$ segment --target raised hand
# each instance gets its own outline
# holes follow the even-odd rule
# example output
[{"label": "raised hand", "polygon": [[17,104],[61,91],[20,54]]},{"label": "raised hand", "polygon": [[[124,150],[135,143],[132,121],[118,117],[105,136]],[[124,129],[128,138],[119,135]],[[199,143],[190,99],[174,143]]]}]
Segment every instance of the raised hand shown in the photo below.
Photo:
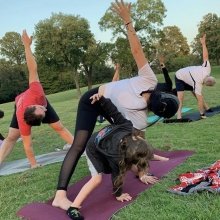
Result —
[{"label": "raised hand", "polygon": [[26,46],[30,46],[32,43],[32,35],[30,38],[28,35],[26,31],[27,30],[23,30],[22,37],[22,41],[25,47]]},{"label": "raised hand", "polygon": [[129,3],[124,3],[124,1],[122,0],[120,2],[117,0],[116,0],[114,4],[113,2],[112,5],[111,10],[115,12],[121,17],[124,22],[124,24],[126,24],[130,22],[131,22],[130,9],[131,11],[131,3],[127,4]]},{"label": "raised hand", "polygon": [[117,63],[115,65],[115,70],[119,70],[120,69],[120,65],[121,64]]},{"label": "raised hand", "polygon": [[160,55],[162,56],[158,56],[158,61],[159,59],[160,64],[164,64],[165,60],[164,56]]},{"label": "raised hand", "polygon": [[206,43],[206,35],[205,33],[201,39],[200,37],[200,41],[202,45]]}]

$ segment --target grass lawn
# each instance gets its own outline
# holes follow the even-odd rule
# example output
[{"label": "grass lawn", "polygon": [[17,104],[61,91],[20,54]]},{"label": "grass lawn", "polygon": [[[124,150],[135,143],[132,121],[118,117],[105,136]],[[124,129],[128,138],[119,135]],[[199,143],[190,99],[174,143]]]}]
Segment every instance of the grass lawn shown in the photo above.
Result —
[{"label": "grass lawn", "polygon": [[[178,196],[167,192],[168,187],[175,185],[175,180],[180,173],[188,171],[193,171],[211,164],[220,158],[220,140],[219,136],[220,126],[220,114],[197,122],[176,124],[165,124],[160,122],[146,130],[146,136],[148,140],[155,148],[165,150],[194,150],[196,153],[184,163],[171,172],[157,184],[141,194],[133,203],[113,216],[113,220],[169,220],[173,219],[178,220],[186,219],[199,220],[215,220],[219,219],[220,196],[205,192],[188,196]],[[13,220],[17,219],[15,212],[27,203],[45,201],[54,196],[61,163],[57,163],[18,174],[0,177],[0,220]],[[64,125],[73,133],[75,121],[78,102],[75,89],[47,96],[55,109]],[[35,153],[37,155],[54,151],[58,147],[62,148],[64,142],[53,132],[49,126],[44,125],[42,126],[33,128],[33,141]],[[220,105],[220,67],[213,67],[212,72],[217,80],[216,86],[208,88],[204,88],[204,97],[210,107]],[[0,122],[0,131],[3,135],[7,134],[9,125],[13,111],[13,103],[0,104],[0,109],[5,112],[5,116]],[[79,162],[71,182],[72,183],[80,179],[89,174],[84,156]],[[25,157],[21,141],[16,145],[12,153],[6,160],[9,161],[20,159]],[[197,110],[196,99],[188,92],[186,92],[184,104],[185,107],[191,107],[195,111]],[[157,77],[162,81],[162,74]],[[102,127],[97,125],[96,130]],[[81,90],[86,92],[86,87]]]}]

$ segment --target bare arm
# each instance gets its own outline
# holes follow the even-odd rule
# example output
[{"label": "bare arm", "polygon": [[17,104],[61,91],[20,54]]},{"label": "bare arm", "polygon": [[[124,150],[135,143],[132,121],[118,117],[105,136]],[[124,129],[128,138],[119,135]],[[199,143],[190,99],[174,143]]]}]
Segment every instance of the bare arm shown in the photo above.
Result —
[{"label": "bare arm", "polygon": [[127,33],[128,38],[132,54],[138,67],[138,69],[140,69],[148,62],[147,58],[146,58],[143,50],[138,37],[132,23],[131,14],[130,16],[131,3],[127,4],[123,2],[123,0],[120,1],[120,2],[117,0],[116,1],[115,3],[112,3],[112,10],[118,14],[122,19],[126,27]]},{"label": "bare arm", "polygon": [[205,111],[204,107],[204,103],[203,96],[201,95],[196,94],[197,101],[198,107],[200,114],[204,114]]},{"label": "bare arm", "polygon": [[121,64],[116,63],[115,66],[115,71],[112,81],[118,81],[119,79],[120,65]]},{"label": "bare arm", "polygon": [[163,56],[159,56],[158,58],[161,68],[165,67],[165,62],[164,64],[165,60]]},{"label": "bare arm", "polygon": [[29,73],[29,84],[33,82],[39,82],[39,77],[37,71],[37,64],[31,50],[32,38],[33,37],[29,37],[25,29],[22,34],[22,40],[25,50],[25,55],[28,69]]},{"label": "bare arm", "polygon": [[208,61],[208,50],[206,44],[206,35],[205,33],[201,39],[200,37],[201,46],[202,44],[203,58],[203,62]]},{"label": "bare arm", "polygon": [[37,163],[36,159],[35,158],[34,152],[32,146],[32,144],[31,135],[27,136],[21,136],[22,138],[24,147],[25,153],[29,162],[30,162],[31,168],[34,168],[38,166]]}]

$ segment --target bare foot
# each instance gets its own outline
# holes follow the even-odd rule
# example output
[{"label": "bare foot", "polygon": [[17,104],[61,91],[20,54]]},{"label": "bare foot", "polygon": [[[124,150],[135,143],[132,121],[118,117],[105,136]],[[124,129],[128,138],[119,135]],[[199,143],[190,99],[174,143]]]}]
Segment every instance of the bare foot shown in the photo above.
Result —
[{"label": "bare foot", "polygon": [[160,161],[168,161],[170,159],[166,157],[162,157],[161,156]]},{"label": "bare foot", "polygon": [[168,161],[169,159],[169,158],[161,156],[154,154],[153,160],[154,159],[155,160],[164,161]]},{"label": "bare foot", "polygon": [[54,199],[52,203],[52,206],[60,208],[64,210],[66,210],[71,206],[72,202],[69,200],[68,199],[66,196],[66,191],[61,190],[57,191],[57,192]]}]

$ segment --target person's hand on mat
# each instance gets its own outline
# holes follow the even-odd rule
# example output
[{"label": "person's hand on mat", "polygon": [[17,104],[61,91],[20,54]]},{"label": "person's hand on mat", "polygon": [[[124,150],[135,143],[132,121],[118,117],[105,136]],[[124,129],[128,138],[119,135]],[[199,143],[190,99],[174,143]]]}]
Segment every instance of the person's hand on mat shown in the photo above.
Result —
[{"label": "person's hand on mat", "polygon": [[115,198],[117,199],[117,200],[122,202],[125,201],[129,201],[133,198],[127,193],[122,193],[121,196]]},{"label": "person's hand on mat", "polygon": [[158,178],[152,175],[145,174],[139,178],[141,182],[143,182],[145,184],[154,184],[158,182],[160,180]]},{"label": "person's hand on mat", "polygon": [[31,169],[33,169],[38,168],[43,166],[44,165],[38,163],[34,165],[31,165]]},{"label": "person's hand on mat", "polygon": [[97,93],[90,97],[91,101],[92,99],[91,104],[93,104],[100,99],[101,96]]}]

